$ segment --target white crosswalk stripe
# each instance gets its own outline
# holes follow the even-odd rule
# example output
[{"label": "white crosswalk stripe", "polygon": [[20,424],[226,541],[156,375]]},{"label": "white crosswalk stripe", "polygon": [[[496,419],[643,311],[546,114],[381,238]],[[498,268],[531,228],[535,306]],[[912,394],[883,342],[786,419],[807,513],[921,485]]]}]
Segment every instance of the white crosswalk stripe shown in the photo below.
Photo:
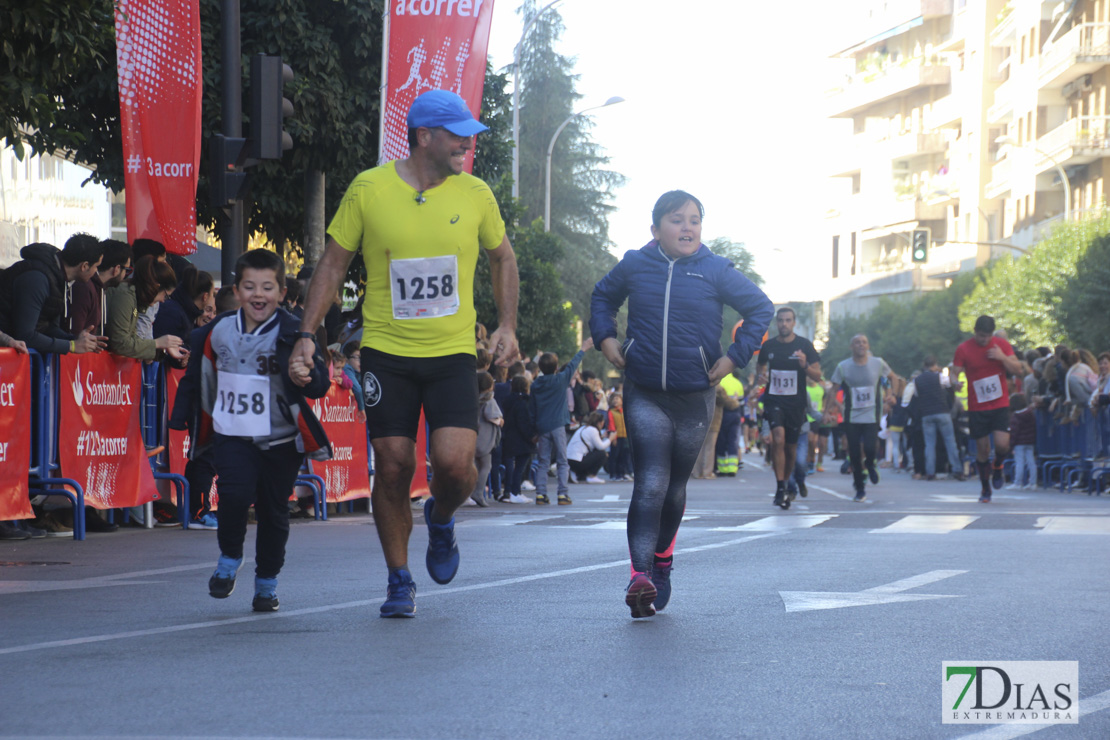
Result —
[{"label": "white crosswalk stripe", "polygon": [[1039,518],[1034,526],[1040,529],[1040,534],[1083,534],[1110,535],[1110,517],[1082,517],[1048,516]]},{"label": "white crosswalk stripe", "polygon": [[834,513],[825,515],[775,516],[765,517],[739,526],[721,527],[715,527],[712,531],[779,531],[811,528],[837,517]]},{"label": "white crosswalk stripe", "polygon": [[968,515],[908,515],[885,527],[869,530],[872,533],[904,533],[927,534],[942,534],[963,529],[980,517]]}]

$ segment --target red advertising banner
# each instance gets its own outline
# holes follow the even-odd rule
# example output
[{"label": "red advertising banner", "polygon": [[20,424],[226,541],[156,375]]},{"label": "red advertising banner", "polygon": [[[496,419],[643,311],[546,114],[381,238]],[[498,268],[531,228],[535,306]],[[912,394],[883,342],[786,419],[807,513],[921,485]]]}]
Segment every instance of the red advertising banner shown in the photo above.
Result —
[{"label": "red advertising banner", "polygon": [[[429,90],[442,89],[454,92],[463,98],[477,119],[480,113],[490,28],[493,12],[493,0],[388,0],[385,19],[386,55],[386,84],[383,90],[380,163],[407,157],[409,153],[406,120],[409,107],[418,95]],[[467,156],[466,171],[472,171],[473,150]]]},{"label": "red advertising banner", "polygon": [[171,253],[190,254],[196,251],[196,194],[201,146],[202,75],[199,0],[116,0],[115,7],[118,76],[125,175],[127,239],[148,238],[162,242]]},{"label": "red advertising banner", "polygon": [[34,518],[28,494],[31,440],[31,422],[30,355],[17,353],[14,349],[2,348],[0,352],[0,521]]},{"label": "red advertising banner", "polygon": [[141,435],[140,420],[141,366],[139,361],[105,353],[66,354],[59,357],[59,414],[58,455],[62,476],[78,481],[84,489],[86,505],[101,509],[137,506],[159,498]]},{"label": "red advertising banner", "polygon": [[326,486],[326,501],[339,502],[370,496],[367,438],[365,422],[359,419],[358,408],[352,392],[334,382],[325,397],[313,401],[314,412],[323,426],[333,449],[333,460],[323,462],[312,461],[312,471],[324,479]]}]

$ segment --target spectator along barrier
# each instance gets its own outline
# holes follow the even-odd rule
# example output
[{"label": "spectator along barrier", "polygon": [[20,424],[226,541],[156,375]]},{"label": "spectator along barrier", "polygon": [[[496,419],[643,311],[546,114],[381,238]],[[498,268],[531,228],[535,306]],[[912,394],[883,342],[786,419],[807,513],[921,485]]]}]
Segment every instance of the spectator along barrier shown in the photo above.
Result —
[{"label": "spectator along barrier", "polygon": [[[183,370],[117,356],[107,352],[63,355],[19,354],[10,349],[0,349],[0,520],[32,519],[31,496],[66,496],[73,509],[73,539],[85,539],[84,506],[110,510],[143,506],[161,497],[156,481],[167,480],[174,490],[182,527],[189,528],[190,492],[184,473],[188,442],[187,434],[168,430],[167,421]],[[326,519],[326,505],[370,496],[369,453],[365,426],[358,418],[358,410],[351,392],[334,383],[325,398],[315,400],[315,412],[327,430],[336,457],[328,462],[308,462],[297,483],[312,488],[316,519]]]}]

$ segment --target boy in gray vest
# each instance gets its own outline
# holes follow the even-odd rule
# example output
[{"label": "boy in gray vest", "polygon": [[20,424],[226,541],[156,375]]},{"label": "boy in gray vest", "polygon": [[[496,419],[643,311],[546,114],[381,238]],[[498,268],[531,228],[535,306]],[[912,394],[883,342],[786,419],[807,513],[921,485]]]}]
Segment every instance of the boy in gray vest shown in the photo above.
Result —
[{"label": "boy in gray vest", "polygon": [[[275,253],[260,249],[246,251],[236,263],[234,291],[242,306],[238,311],[221,315],[191,335],[192,355],[178,391],[170,428],[190,430],[190,457],[209,451],[219,479],[219,511],[217,535],[220,553],[215,571],[209,581],[209,594],[217,599],[231,596],[242,560],[249,507],[255,505],[257,525],[254,611],[267,612],[277,611],[276,578],[283,565],[289,530],[288,501],[306,454],[316,460],[331,459],[331,446],[305,398],[324,397],[331,383],[326,361],[318,349],[309,368],[299,358],[291,364],[292,348],[298,339],[300,319],[278,307],[285,294],[284,262]],[[302,387],[293,383],[285,369],[289,367],[310,380]]]}]

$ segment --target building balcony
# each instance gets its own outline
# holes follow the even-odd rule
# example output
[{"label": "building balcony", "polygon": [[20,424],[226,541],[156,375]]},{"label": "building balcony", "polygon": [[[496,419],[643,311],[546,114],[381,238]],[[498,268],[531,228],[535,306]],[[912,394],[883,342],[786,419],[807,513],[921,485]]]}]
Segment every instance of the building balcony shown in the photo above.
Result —
[{"label": "building balcony", "polygon": [[1110,116],[1079,116],[1050,131],[1035,142],[1036,155],[1033,166],[1038,173],[1056,165],[1075,165],[1086,164],[1105,157],[1110,157]]},{"label": "building balcony", "polygon": [[891,159],[906,159],[929,154],[943,153],[948,150],[948,137],[943,133],[931,131],[927,132],[905,134],[891,139],[888,144],[888,154]]},{"label": "building balcony", "polygon": [[1012,118],[1014,107],[1014,96],[1017,89],[1012,78],[998,86],[994,94],[994,104],[989,107],[987,113],[987,121],[992,123],[999,122],[1008,122]]},{"label": "building balcony", "polygon": [[962,118],[962,113],[958,96],[953,93],[933,102],[925,118],[925,123],[928,128],[933,130],[948,127],[959,122]]},{"label": "building balcony", "polygon": [[985,195],[990,199],[995,199],[1003,197],[1009,194],[1011,187],[1012,171],[1013,171],[1011,158],[1007,157],[993,164],[991,180],[987,184],[985,188]]},{"label": "building balcony", "polygon": [[1040,88],[1059,88],[1084,75],[1089,74],[1110,63],[1110,23],[1083,23],[1072,28],[1055,43],[1045,49],[1039,62],[1038,84]]},{"label": "building balcony", "polygon": [[998,47],[1003,48],[1011,46],[1016,36],[1016,13],[1013,12],[1012,3],[1007,4],[1009,10],[1003,9],[1004,16],[991,31],[989,35],[989,42],[992,47]]},{"label": "building balcony", "polygon": [[848,118],[875,105],[923,87],[947,85],[951,83],[951,70],[949,66],[938,61],[927,61],[921,57],[898,63],[890,63],[873,70],[866,70],[854,76],[842,89],[833,92],[827,100],[828,117]]}]

